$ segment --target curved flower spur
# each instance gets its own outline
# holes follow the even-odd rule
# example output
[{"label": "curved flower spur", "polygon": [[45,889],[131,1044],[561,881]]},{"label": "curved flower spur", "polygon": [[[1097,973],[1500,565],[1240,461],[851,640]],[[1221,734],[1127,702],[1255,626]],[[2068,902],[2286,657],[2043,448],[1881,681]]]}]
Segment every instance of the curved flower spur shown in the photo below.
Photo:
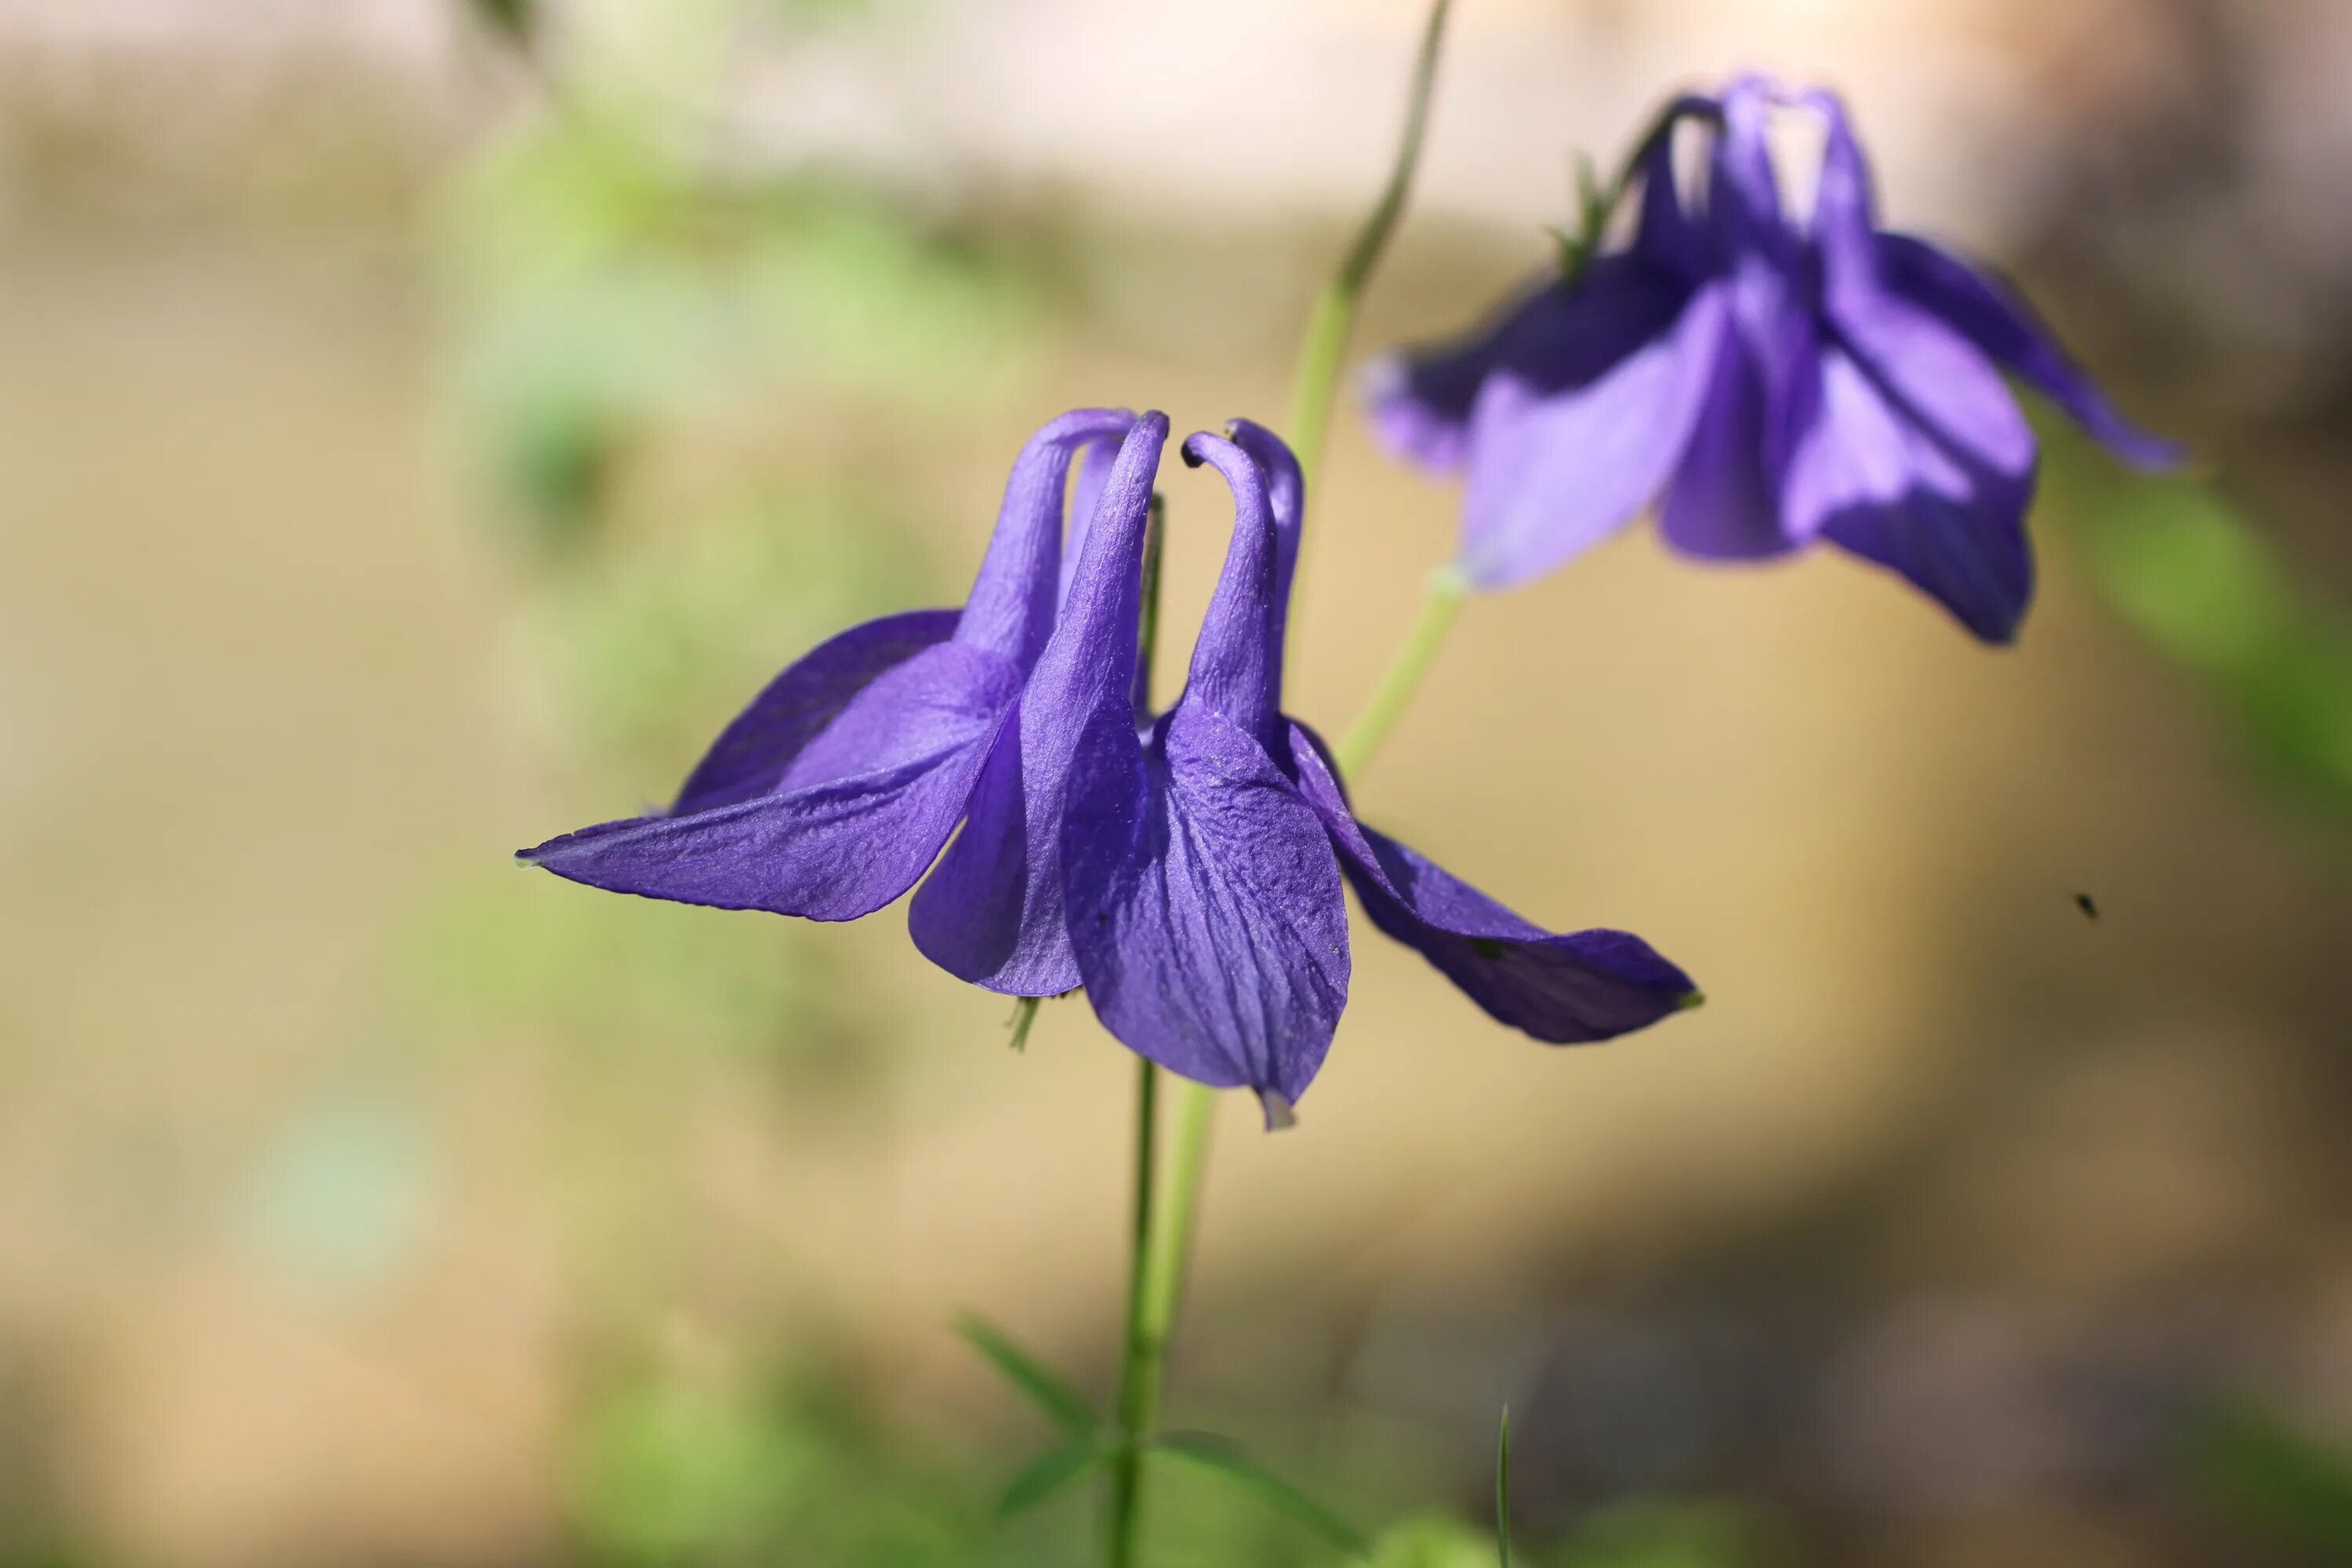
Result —
[{"label": "curved flower spur", "polygon": [[[1425,468],[1468,472],[1459,572],[1478,588],[1512,586],[1556,568],[1657,503],[1666,542],[1689,557],[1762,560],[1824,541],[1905,576],[1986,642],[2012,639],[2032,592],[2032,559],[2023,523],[2036,478],[2038,442],[2000,376],[2004,370],[2037,388],[2121,460],[2146,468],[2177,462],[2178,449],[2129,426],[2016,296],[1988,274],[1919,238],[1878,228],[1866,160],[1841,100],[1825,91],[1793,93],[1750,75],[1714,97],[1688,96],[1670,103],[1628,163],[1643,192],[1633,234],[1625,247],[1580,262],[1612,203],[1597,203],[1574,260],[1466,341],[1384,361],[1370,382],[1371,416],[1388,446]],[[1801,224],[1784,205],[1766,136],[1776,106],[1813,111],[1826,131],[1814,211]],[[1713,128],[1702,202],[1687,202],[1675,185],[1672,130],[1687,120]]]},{"label": "curved flower spur", "polygon": [[1202,1084],[1255,1089],[1272,1126],[1284,1124],[1322,1063],[1345,1002],[1350,965],[1343,879],[1383,932],[1417,949],[1490,1015],[1546,1042],[1593,1042],[1644,1026],[1699,999],[1687,975],[1633,935],[1604,930],[1556,935],[1529,923],[1414,851],[1359,824],[1320,741],[1280,710],[1287,597],[1303,519],[1303,485],[1292,453],[1268,430],[1236,421],[1231,439],[1196,433],[1182,447],[1188,463],[1213,467],[1233,490],[1234,538],[1197,641],[1184,693],[1142,734],[1128,700],[1136,650],[1130,608],[1108,667],[1092,667],[1048,695],[1042,666],[1024,709],[1047,705],[1083,729],[1068,776],[1060,862],[1069,940],[1093,1008],[1114,1035],[1151,1061]]}]

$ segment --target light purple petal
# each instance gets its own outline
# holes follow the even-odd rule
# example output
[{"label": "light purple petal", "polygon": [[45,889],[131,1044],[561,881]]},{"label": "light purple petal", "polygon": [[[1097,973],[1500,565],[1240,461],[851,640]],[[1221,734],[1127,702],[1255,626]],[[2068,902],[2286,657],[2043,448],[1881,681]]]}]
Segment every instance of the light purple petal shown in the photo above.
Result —
[{"label": "light purple petal", "polygon": [[961,612],[941,609],[909,612],[864,623],[823,643],[776,677],[721,733],[687,781],[668,815],[684,816],[773,792],[794,758],[857,694],[883,673],[953,635]]},{"label": "light purple petal", "polygon": [[998,725],[1020,689],[1021,674],[1010,660],[986,650],[950,641],[921,651],[872,682],[795,758],[777,792],[683,816],[637,818],[589,828],[526,850],[520,858],[575,881],[611,890],[719,908],[761,910],[824,921],[853,920],[888,904],[912,886],[948,839],[964,809]]},{"label": "light purple petal", "polygon": [[1799,538],[1824,536],[1858,555],[1898,572],[1945,605],[1976,636],[1994,644],[2011,641],[2031,597],[2034,574],[2023,521],[2035,475],[2030,461],[2022,473],[2000,472],[1975,461],[1906,416],[1852,356],[1834,345],[1822,353],[1814,373],[1800,386],[1793,412],[1794,442],[1782,490],[1785,524]]},{"label": "light purple petal", "polygon": [[1658,495],[1686,444],[1706,395],[1724,310],[1723,294],[1714,287],[1686,297],[1655,272],[1621,256],[1596,261],[1568,309],[1550,321],[1540,353],[1523,353],[1521,365],[1489,379],[1475,414],[1461,565],[1475,584],[1492,589],[1521,584],[1566,562],[1630,521]]},{"label": "light purple petal", "polygon": [[1294,726],[1290,743],[1302,793],[1318,812],[1340,854],[1342,868],[1373,922],[1386,934],[1416,949],[1492,1016],[1542,1041],[1558,1044],[1600,1041],[1645,1026],[1696,1003],[1699,994],[1685,973],[1633,934],[1602,929],[1559,934],[1545,931],[1412,849],[1359,825],[1311,736]]},{"label": "light purple petal", "polygon": [[969,822],[912,903],[908,927],[919,948],[941,967],[967,981],[1014,995],[1057,995],[1079,984],[1063,916],[1060,824],[1073,754],[1086,725],[1108,700],[1132,720],[1142,552],[1152,484],[1169,426],[1164,416],[1153,413],[1137,419],[1103,488],[1063,613],[972,795]]},{"label": "light purple petal", "polygon": [[1090,1002],[1108,1028],[1132,1049],[1180,1075],[1211,1086],[1255,1089],[1276,1121],[1304,1094],[1325,1057],[1346,1000],[1350,962],[1339,870],[1321,822],[1257,742],[1210,709],[1181,703],[1148,751],[1121,714],[1108,710],[1087,730],[1073,775],[1063,858],[1071,933]]},{"label": "light purple petal", "polygon": [[1875,238],[1877,275],[1884,289],[1948,324],[1994,362],[2038,389],[2124,462],[2144,469],[2168,469],[2184,459],[2181,447],[2132,426],[2063,349],[2027,304],[1992,274],[1968,264],[1922,239],[1885,232]]},{"label": "light purple petal", "polygon": [[1832,302],[1827,333],[1864,370],[1890,405],[1969,460],[2011,478],[2030,473],[2037,458],[2037,439],[1998,370],[1972,343],[1941,321],[1895,296],[1874,290],[1858,290]]}]

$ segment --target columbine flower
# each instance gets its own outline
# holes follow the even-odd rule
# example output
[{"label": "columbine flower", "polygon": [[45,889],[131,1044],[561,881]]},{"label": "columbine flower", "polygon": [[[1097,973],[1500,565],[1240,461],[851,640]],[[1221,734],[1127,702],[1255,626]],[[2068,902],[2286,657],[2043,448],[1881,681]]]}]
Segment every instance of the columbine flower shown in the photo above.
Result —
[{"label": "columbine flower", "polygon": [[[1009,479],[998,521],[966,605],[887,616],[843,632],[782,672],[719,736],[666,814],[603,824],[551,840],[519,858],[597,888],[718,908],[761,910],[824,921],[854,920],[892,903],[921,878],[961,820],[1001,737],[1019,728],[1016,713],[1024,679],[1053,651],[1061,575],[1063,496],[1075,450],[1126,436],[1125,449],[1145,447],[1142,505],[1168,422],[1114,410],[1077,410],[1047,425],[1024,447]],[[1090,460],[1080,477],[1081,528],[1089,494],[1117,489],[1118,473],[1093,484],[1100,464]]]},{"label": "columbine flower", "polygon": [[[1236,510],[1232,544],[1195,647],[1186,688],[1171,710],[1140,734],[1129,700],[1135,654],[1132,584],[1139,535],[1118,542],[1129,553],[1096,591],[1116,598],[1103,660],[1037,671],[1023,707],[1081,728],[1061,818],[1063,910],[1078,971],[1097,1016],[1129,1047],[1181,1075],[1214,1087],[1251,1087],[1278,1125],[1320,1068],[1346,999],[1350,957],[1341,882],[1352,884],[1376,927],[1418,950],[1492,1016],[1550,1043],[1596,1041],[1646,1026],[1697,999],[1688,977],[1636,937],[1612,931],[1549,934],[1354,816],[1326,750],[1279,708],[1288,595],[1304,510],[1296,459],[1269,431],[1237,421],[1232,440],[1195,434],[1182,447],[1188,462],[1212,465],[1231,487]],[[1105,510],[1065,618],[1080,615],[1097,546],[1111,547]]]},{"label": "columbine flower", "polygon": [[[2147,468],[2171,464],[2177,450],[2129,426],[2020,300],[1987,274],[1920,239],[1876,228],[1867,164],[1839,100],[1822,91],[1792,96],[1753,76],[1735,81],[1719,98],[1686,97],[1672,104],[1634,161],[1643,197],[1631,244],[1538,285],[1467,342],[1385,361],[1371,382],[1374,423],[1392,448],[1431,468],[1468,470],[1460,570],[1479,587],[1510,586],[1560,565],[1657,501],[1665,540],[1681,552],[1708,559],[1764,559],[1822,539],[1909,578],[1987,642],[2011,639],[2032,590],[2032,563],[2023,520],[2036,477],[2037,442],[2000,375],[2003,369],[2038,388],[2124,461]],[[1784,210],[1764,134],[1774,104],[1802,105],[1822,116],[1827,133],[1812,216],[1801,224]],[[1704,203],[1687,202],[1675,187],[1671,129],[1686,119],[1713,127]]]},{"label": "columbine flower", "polygon": [[[667,814],[593,826],[527,851],[521,858],[590,886],[691,903],[847,921],[877,910],[917,884],[909,926],[921,951],[959,976],[1013,995],[1053,995],[1083,984],[1106,1026],[1139,1054],[1207,1085],[1253,1088],[1279,1122],[1320,1067],[1344,1002],[1350,963],[1341,881],[1352,883],[1377,927],[1418,949],[1494,1016],[1549,1042],[1595,1041],[1643,1026],[1696,999],[1688,978],[1637,938],[1615,931],[1549,934],[1354,817],[1327,752],[1278,708],[1287,595],[1304,510],[1298,467],[1278,438],[1243,422],[1231,440],[1195,435],[1185,455],[1218,468],[1235,496],[1235,533],[1179,701],[1155,723],[1137,710],[1141,573],[1153,479],[1169,429],[1165,416],[1083,410],[1050,424],[1024,450],[969,605],[877,620],[835,638],[784,671],[721,736]],[[1074,489],[1073,570],[1058,569],[1062,493],[1076,448],[1099,458],[1123,432],[1112,462],[1087,461]]]}]

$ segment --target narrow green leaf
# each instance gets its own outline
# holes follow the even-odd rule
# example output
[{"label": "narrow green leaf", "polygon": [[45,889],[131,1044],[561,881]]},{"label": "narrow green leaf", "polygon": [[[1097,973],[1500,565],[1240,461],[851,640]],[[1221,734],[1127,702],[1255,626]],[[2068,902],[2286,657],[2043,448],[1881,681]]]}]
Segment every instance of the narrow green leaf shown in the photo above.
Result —
[{"label": "narrow green leaf", "polygon": [[1008,1519],[1034,1507],[1073,1484],[1104,1461],[1108,1451],[1093,1441],[1072,1443],[1045,1452],[1023,1469],[1008,1485],[998,1502],[998,1518]]},{"label": "narrow green leaf", "polygon": [[1233,1440],[1207,1433],[1174,1432],[1159,1435],[1150,1441],[1150,1448],[1243,1485],[1271,1509],[1344,1554],[1360,1557],[1369,1550],[1369,1541],[1320,1503],[1267,1468]]},{"label": "narrow green leaf", "polygon": [[1007,1336],[974,1314],[965,1313],[958,1319],[956,1331],[1055,1425],[1073,1436],[1092,1439],[1104,1425],[1083,1395],[1066,1381],[1013,1342]]},{"label": "narrow green leaf", "polygon": [[1511,1568],[1509,1489],[1509,1457],[1510,1433],[1508,1406],[1502,1408],[1498,1430],[1496,1491],[1496,1526],[1500,1568]]}]

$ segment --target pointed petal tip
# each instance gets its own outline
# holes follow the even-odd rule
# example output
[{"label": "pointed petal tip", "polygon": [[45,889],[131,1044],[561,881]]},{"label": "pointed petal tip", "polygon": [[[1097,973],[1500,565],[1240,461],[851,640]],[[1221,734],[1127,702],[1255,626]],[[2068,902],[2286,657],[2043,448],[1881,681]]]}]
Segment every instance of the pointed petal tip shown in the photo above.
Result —
[{"label": "pointed petal tip", "polygon": [[1292,1129],[1298,1123],[1292,1101],[1276,1089],[1262,1089],[1256,1091],[1264,1112],[1265,1131],[1272,1132]]},{"label": "pointed petal tip", "polygon": [[1704,1006],[1707,999],[1704,993],[1696,988],[1682,994],[1675,1003],[1675,1010],[1683,1012],[1695,1011]]}]

